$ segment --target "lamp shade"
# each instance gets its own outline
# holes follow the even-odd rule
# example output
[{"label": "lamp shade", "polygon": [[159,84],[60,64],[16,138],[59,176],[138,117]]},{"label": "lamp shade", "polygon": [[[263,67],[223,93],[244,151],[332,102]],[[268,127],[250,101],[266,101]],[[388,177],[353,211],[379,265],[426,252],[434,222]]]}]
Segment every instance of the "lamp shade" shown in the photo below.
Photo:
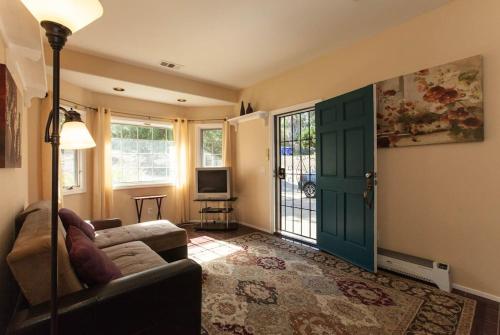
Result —
[{"label": "lamp shade", "polygon": [[52,0],[48,1],[36,0],[21,0],[22,2],[36,19],[40,22],[45,21],[51,21],[62,25],[68,28],[74,33],[100,17],[103,13],[103,8],[101,4],[98,0]]},{"label": "lamp shade", "polygon": [[80,121],[70,121],[63,124],[61,133],[60,137],[60,149],[82,149],[91,148],[97,146],[84,123]]}]

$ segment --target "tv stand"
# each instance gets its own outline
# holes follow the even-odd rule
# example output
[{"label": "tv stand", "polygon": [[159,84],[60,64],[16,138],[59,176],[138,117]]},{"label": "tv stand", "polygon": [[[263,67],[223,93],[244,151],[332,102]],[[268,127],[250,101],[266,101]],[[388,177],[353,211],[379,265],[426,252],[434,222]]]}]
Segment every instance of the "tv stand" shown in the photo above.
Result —
[{"label": "tv stand", "polygon": [[[232,221],[232,215],[235,209],[232,207],[232,203],[237,200],[237,197],[232,197],[230,198],[209,198],[211,199],[198,198],[193,200],[200,203],[200,225],[194,230],[221,230],[225,231],[232,230],[236,230],[238,227],[238,223]],[[211,220],[209,218],[210,215],[217,215],[218,220],[221,213],[225,219],[223,221],[217,220]],[[209,206],[212,202],[217,204],[214,206]],[[222,202],[223,206],[220,206]]]}]

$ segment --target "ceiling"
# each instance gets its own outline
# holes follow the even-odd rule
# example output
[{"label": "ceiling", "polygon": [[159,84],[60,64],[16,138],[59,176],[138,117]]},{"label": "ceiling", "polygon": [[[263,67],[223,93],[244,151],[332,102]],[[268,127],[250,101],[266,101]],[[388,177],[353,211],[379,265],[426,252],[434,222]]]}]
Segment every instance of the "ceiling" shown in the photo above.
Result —
[{"label": "ceiling", "polygon": [[[133,98],[175,105],[192,107],[195,106],[215,106],[232,105],[232,103],[225,101],[186,93],[145,85],[98,76],[64,69],[61,69],[61,76],[64,80],[83,88],[96,92]],[[121,92],[117,92],[112,89],[116,87],[122,88],[126,91]],[[179,102],[178,99],[184,99],[184,102]]]},{"label": "ceiling", "polygon": [[[264,0],[212,0],[208,1],[190,0],[101,0],[104,10],[103,17],[72,36],[69,40],[68,47],[73,49],[127,63],[164,71],[173,71],[179,75],[234,88],[244,88],[292,68],[326,52],[369,36],[447,3],[449,0]],[[184,65],[180,70],[169,70],[158,66],[161,59]]]}]

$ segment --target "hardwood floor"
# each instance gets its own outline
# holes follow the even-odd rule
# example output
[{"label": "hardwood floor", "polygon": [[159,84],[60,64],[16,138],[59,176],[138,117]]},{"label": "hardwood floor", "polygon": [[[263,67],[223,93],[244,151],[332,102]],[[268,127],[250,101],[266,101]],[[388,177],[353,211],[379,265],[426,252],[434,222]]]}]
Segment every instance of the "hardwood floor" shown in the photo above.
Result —
[{"label": "hardwood floor", "polygon": [[[453,290],[454,293],[476,300],[477,304],[471,335],[500,335],[500,303],[457,290]],[[194,224],[184,224],[180,226],[187,230],[190,241],[189,246],[188,244],[190,254],[191,256],[194,252],[199,253],[200,245],[197,241],[206,237],[221,241],[254,232],[258,232],[258,230],[242,225],[235,231],[196,231],[194,228],[198,225]]]}]

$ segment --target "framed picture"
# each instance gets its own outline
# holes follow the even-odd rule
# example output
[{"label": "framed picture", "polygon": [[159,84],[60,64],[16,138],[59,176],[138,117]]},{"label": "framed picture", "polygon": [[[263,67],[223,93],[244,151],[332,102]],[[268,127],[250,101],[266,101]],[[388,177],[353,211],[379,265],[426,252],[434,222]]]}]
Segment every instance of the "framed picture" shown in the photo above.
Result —
[{"label": "framed picture", "polygon": [[12,77],[5,64],[0,64],[0,168],[21,168],[21,116],[17,106],[17,87]]},{"label": "framed picture", "polygon": [[484,140],[483,80],[482,59],[481,55],[423,70],[377,83],[377,143],[379,148],[399,147],[419,145],[478,141]]}]

